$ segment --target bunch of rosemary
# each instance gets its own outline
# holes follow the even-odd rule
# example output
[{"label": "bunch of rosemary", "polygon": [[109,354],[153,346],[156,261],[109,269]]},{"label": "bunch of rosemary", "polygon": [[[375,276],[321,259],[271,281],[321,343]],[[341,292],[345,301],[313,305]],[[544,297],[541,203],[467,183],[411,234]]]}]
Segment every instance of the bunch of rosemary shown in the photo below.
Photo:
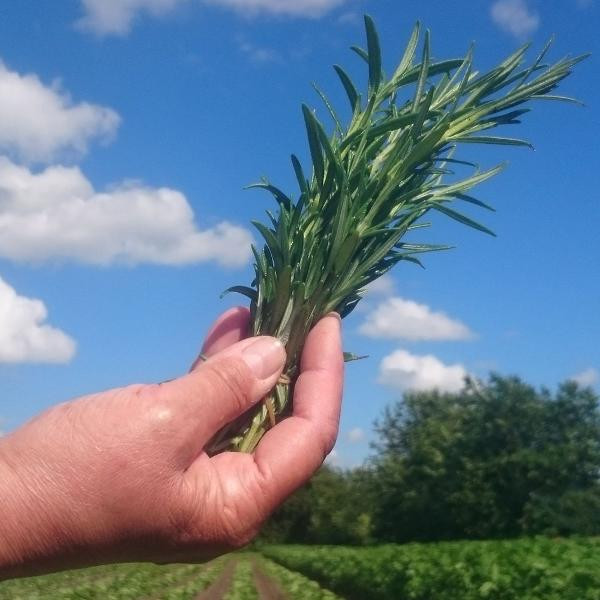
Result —
[{"label": "bunch of rosemary", "polygon": [[[276,214],[268,211],[269,225],[253,222],[266,242],[262,250],[254,248],[255,278],[250,287],[238,286],[228,289],[245,295],[251,300],[251,334],[278,336],[286,346],[288,358],[285,376],[261,405],[220,431],[207,449],[212,453],[228,450],[251,452],[268,429],[290,412],[293,383],[305,337],[316,321],[333,310],[345,318],[357,305],[366,286],[403,260],[419,264],[418,254],[448,247],[404,241],[407,233],[429,225],[420,219],[433,210],[483,232],[493,233],[455,208],[460,202],[491,208],[470,194],[473,187],[497,174],[504,165],[480,172],[476,164],[453,157],[460,144],[493,144],[531,147],[525,140],[490,135],[490,129],[516,123],[530,109],[521,107],[531,99],[572,100],[551,93],[584,56],[566,58],[550,66],[542,63],[552,41],[529,66],[522,66],[529,45],[524,45],[489,72],[480,74],[472,69],[472,47],[464,58],[436,62],[431,59],[429,33],[425,32],[420,62],[414,63],[421,28],[417,22],[399,65],[389,79],[383,74],[379,38],[371,17],[365,16],[367,49],[351,48],[368,66],[368,90],[364,100],[347,73],[339,65],[334,67],[347,95],[352,112],[350,123],[345,127],[327,98],[317,88],[335,127],[330,136],[310,108],[302,106],[313,170],[308,178],[296,156],[291,156],[300,194],[294,199],[265,180],[250,187],[263,188],[272,194],[279,205]],[[468,167],[468,177],[459,174]]]}]

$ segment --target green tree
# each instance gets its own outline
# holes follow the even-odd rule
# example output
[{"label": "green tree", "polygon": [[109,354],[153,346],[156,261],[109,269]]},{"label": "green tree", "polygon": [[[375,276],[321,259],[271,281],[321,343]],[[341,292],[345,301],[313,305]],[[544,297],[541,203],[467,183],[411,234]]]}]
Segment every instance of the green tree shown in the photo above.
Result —
[{"label": "green tree", "polygon": [[275,512],[263,530],[261,537],[262,541],[275,542],[326,544],[366,544],[373,541],[372,534],[372,493],[371,472],[367,469],[340,470],[324,466],[309,483],[299,490]]},{"label": "green tree", "polygon": [[600,470],[600,426],[599,399],[591,389],[583,389],[573,382],[563,383],[554,395],[545,389],[538,391],[517,378],[493,375],[486,384],[468,381],[463,391],[455,394],[432,392],[406,394],[404,400],[386,409],[376,428],[380,438],[376,445],[376,495],[378,499],[374,515],[375,534],[382,539],[395,541],[502,537],[549,531],[576,533],[600,532],[600,519],[566,519],[570,507],[584,505],[587,498],[593,507],[598,505],[597,487]]}]

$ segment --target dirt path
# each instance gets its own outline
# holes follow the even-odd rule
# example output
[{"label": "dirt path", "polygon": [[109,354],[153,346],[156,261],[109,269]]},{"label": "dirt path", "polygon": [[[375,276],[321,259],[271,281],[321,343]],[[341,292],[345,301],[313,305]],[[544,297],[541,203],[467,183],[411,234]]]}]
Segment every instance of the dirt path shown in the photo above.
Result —
[{"label": "dirt path", "polygon": [[266,574],[254,558],[252,562],[253,571],[255,586],[261,600],[289,600],[289,597],[282,591],[277,583],[270,577]]},{"label": "dirt path", "polygon": [[231,559],[226,565],[217,580],[206,589],[195,596],[193,600],[223,600],[231,585],[233,579],[233,575],[237,564],[237,559]]}]

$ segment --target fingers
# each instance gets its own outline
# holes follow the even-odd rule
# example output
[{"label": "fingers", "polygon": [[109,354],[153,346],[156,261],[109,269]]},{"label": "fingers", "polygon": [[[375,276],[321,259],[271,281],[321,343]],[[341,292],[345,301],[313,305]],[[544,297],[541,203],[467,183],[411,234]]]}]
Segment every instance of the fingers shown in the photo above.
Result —
[{"label": "fingers", "polygon": [[296,489],[310,478],[333,447],[338,433],[343,383],[344,362],[341,341],[341,323],[338,315],[330,315],[321,320],[308,335],[301,361],[301,372],[295,387],[293,416],[283,421],[265,435],[255,452],[256,476],[260,478],[264,496],[261,500],[264,504],[263,509],[267,515]]},{"label": "fingers", "polygon": [[221,427],[230,422],[261,400],[275,385],[282,372],[286,358],[285,349],[276,338],[262,336],[249,338],[236,343],[203,362],[184,377],[162,384],[159,391],[163,404],[170,407],[177,427],[178,437],[192,460],[196,457],[204,445]]},{"label": "fingers", "polygon": [[249,330],[250,311],[244,307],[235,307],[222,314],[213,324],[209,330],[204,343],[201,354],[194,362],[191,368],[191,372],[198,367],[204,360],[201,356],[208,357],[214,355],[248,336]]}]

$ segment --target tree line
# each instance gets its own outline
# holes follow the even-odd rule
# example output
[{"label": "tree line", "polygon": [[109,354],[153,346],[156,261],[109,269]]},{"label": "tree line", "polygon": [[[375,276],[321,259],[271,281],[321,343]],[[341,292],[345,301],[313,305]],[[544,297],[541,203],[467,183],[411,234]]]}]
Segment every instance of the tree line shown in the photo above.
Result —
[{"label": "tree line", "polygon": [[376,439],[371,457],[362,467],[346,470],[325,467],[304,487],[299,490],[273,516],[263,530],[262,539],[269,542],[339,544],[508,538],[526,535],[599,535],[600,527],[600,399],[594,391],[567,380],[554,393],[544,388],[538,390],[516,377],[491,376],[487,382],[468,380],[460,393],[420,392],[407,393],[401,400],[387,407],[375,425]]}]

